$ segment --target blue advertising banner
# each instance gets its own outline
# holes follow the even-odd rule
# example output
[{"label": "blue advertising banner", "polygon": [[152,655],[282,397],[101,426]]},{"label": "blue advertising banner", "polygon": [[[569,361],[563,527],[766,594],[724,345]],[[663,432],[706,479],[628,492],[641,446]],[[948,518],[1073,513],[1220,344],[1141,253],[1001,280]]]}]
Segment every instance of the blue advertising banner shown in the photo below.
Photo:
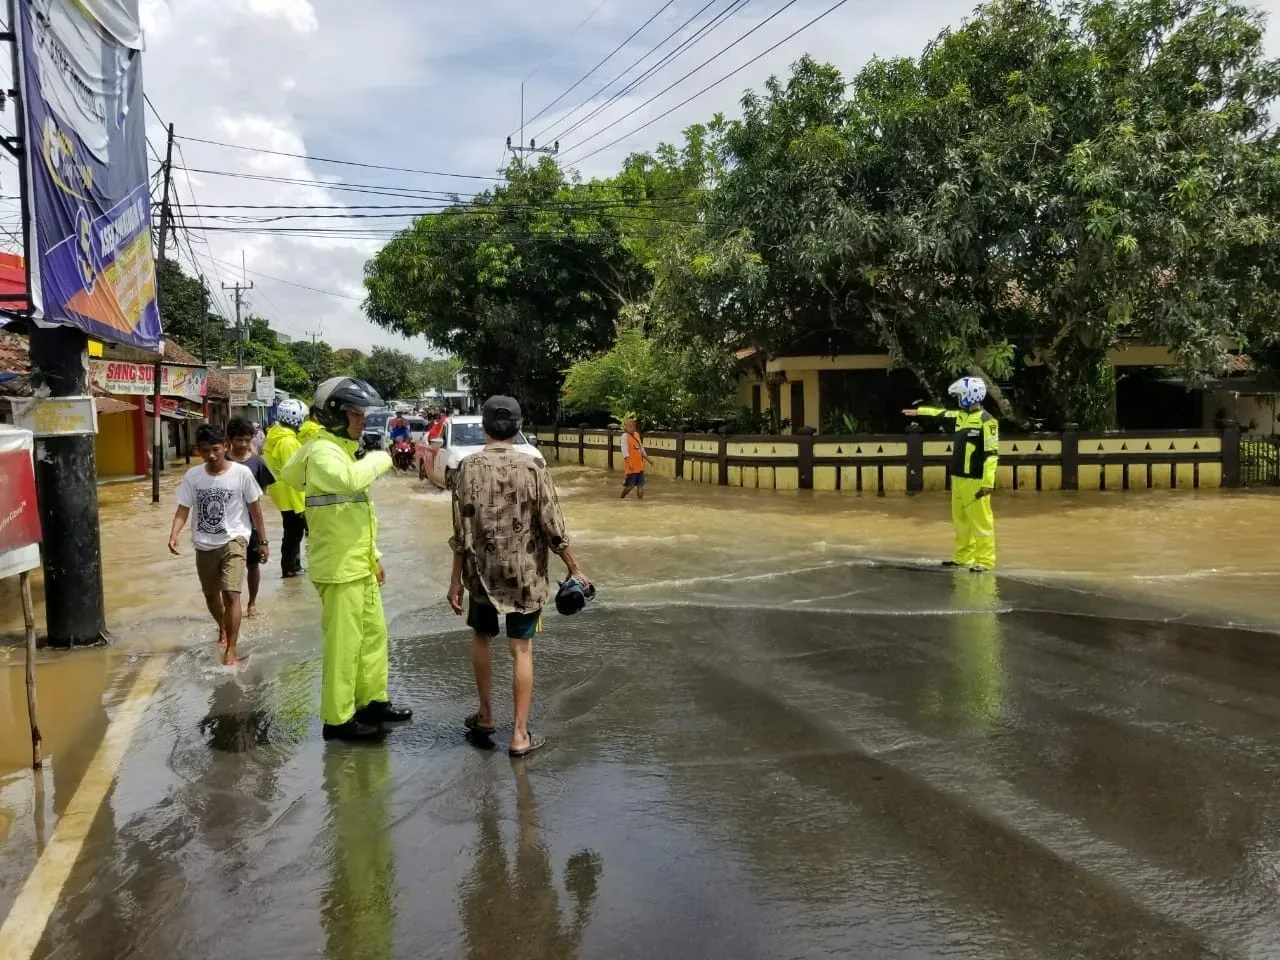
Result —
[{"label": "blue advertising banner", "polygon": [[136,0],[19,0],[19,65],[23,81],[27,153],[31,297],[37,323],[74,326],[99,339],[159,351],[161,335],[152,252],[140,45]]}]

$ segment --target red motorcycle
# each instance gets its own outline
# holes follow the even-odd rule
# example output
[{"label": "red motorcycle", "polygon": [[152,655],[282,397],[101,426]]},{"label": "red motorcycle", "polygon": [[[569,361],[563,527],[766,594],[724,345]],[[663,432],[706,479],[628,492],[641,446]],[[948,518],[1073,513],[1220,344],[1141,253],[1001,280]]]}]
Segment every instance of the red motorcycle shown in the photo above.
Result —
[{"label": "red motorcycle", "polygon": [[401,437],[394,440],[391,453],[395,470],[402,472],[407,472],[413,469],[415,462],[415,448],[410,438]]}]

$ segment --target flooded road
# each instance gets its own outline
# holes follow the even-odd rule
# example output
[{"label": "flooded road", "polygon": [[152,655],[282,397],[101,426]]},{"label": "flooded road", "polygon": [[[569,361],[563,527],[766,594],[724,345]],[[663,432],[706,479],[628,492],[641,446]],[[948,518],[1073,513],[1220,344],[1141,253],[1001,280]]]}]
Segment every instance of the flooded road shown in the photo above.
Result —
[{"label": "flooded road", "polygon": [[[0,646],[0,880],[0,941],[24,932],[39,958],[646,958],[882,958],[1273,957],[1280,954],[1277,768],[1280,764],[1280,636],[1275,635],[1280,497],[1215,494],[1009,495],[998,502],[1001,577],[978,577],[922,567],[950,549],[945,497],[855,498],[653,484],[644,504],[616,502],[617,478],[569,467],[555,471],[579,555],[601,596],[578,618],[549,617],[539,643],[532,727],[552,745],[524,762],[506,758],[510,699],[499,694],[498,750],[467,744],[459,721],[475,707],[466,629],[446,608],[448,500],[411,479],[379,483],[393,695],[417,712],[378,749],[323,743],[318,733],[319,607],[312,586],[265,569],[261,617],[245,624],[242,669],[220,668],[189,553],[172,559],[165,549],[175,476],[157,508],[142,484],[102,489],[111,649],[42,655],[39,694],[49,760],[39,794],[29,772],[20,649]],[[21,627],[9,583],[0,587],[0,633]],[[511,668],[499,644],[496,689],[505,691]]]}]

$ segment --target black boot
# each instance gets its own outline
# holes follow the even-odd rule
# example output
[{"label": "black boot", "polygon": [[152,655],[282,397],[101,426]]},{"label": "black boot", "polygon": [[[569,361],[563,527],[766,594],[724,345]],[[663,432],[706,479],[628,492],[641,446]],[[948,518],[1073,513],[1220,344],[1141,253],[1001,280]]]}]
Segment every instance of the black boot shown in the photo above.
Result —
[{"label": "black boot", "polygon": [[375,742],[380,741],[386,737],[386,731],[378,727],[363,722],[355,718],[340,725],[323,724],[323,739],[327,741],[334,740],[340,740],[356,742]]},{"label": "black boot", "polygon": [[411,709],[404,708],[400,709],[393,707],[389,701],[372,701],[368,704],[357,710],[355,716],[358,721],[368,724],[373,724],[391,722],[406,722],[412,719],[413,713]]}]

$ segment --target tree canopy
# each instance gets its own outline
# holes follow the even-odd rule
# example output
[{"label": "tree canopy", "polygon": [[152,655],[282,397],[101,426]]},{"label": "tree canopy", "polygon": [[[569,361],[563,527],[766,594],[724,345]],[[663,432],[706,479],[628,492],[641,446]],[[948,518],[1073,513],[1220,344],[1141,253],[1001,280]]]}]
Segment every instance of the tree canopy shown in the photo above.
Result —
[{"label": "tree canopy", "polygon": [[[671,359],[688,351],[732,369],[732,351],[754,347],[762,356],[886,352],[936,396],[959,373],[982,374],[1007,417],[1105,427],[1112,423],[1114,379],[1107,352],[1133,342],[1168,346],[1189,379],[1215,375],[1232,349],[1270,346],[1277,338],[1279,156],[1271,114],[1280,90],[1280,63],[1266,54],[1260,12],[1225,0],[993,0],[914,56],[872,60],[851,77],[808,58],[744,97],[740,116],[690,128],[682,146],[633,155],[615,177],[583,183],[565,176],[551,160],[510,168],[505,185],[416,222],[366,267],[369,317],[389,328],[426,337],[459,357],[483,389],[515,392],[540,413],[549,412],[563,376],[568,406],[634,404],[659,372],[667,409],[684,409],[688,384]],[[635,371],[636,387],[600,385],[605,371]],[[720,382],[713,378],[699,404],[713,400]]]}]

